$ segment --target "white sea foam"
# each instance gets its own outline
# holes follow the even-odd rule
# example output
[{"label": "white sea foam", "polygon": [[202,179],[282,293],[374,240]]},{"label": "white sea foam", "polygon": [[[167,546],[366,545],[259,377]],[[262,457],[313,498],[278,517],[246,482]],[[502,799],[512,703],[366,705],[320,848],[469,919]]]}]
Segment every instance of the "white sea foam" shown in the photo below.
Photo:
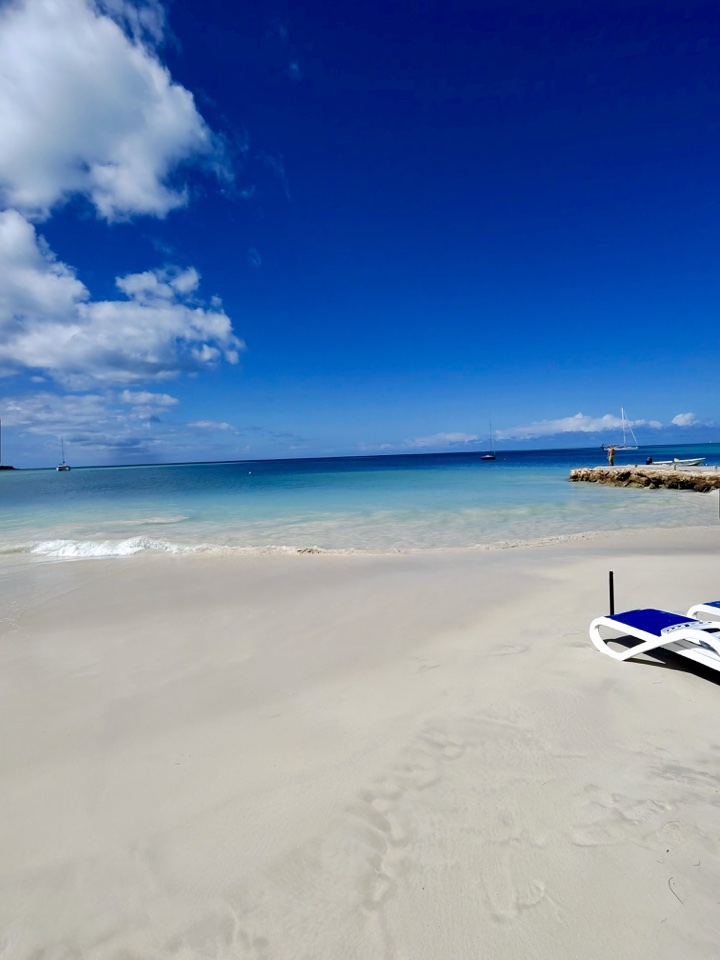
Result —
[{"label": "white sea foam", "polygon": [[157,553],[177,555],[256,556],[269,555],[328,554],[333,555],[366,554],[366,550],[321,548],[316,546],[273,545],[249,546],[205,543],[193,545],[185,545],[161,539],[140,536],[121,540],[91,540],[57,539],[25,544],[11,544],[0,547],[0,554],[24,553],[42,558],[63,560],[116,558],[132,556],[143,553]]},{"label": "white sea foam", "polygon": [[[386,545],[358,547],[324,547],[274,544],[252,545],[205,543],[189,545],[143,536],[119,540],[88,540],[58,539],[22,544],[18,543],[0,546],[0,555],[15,554],[32,555],[44,560],[69,560],[119,558],[151,553],[184,556],[200,555],[221,557],[322,555],[327,556],[375,556],[502,551],[520,548],[534,548],[603,539],[618,534],[631,534],[635,536],[642,532],[642,528],[621,531],[593,530],[555,535],[496,540],[468,545],[443,544],[429,547],[406,545],[390,548]],[[704,530],[705,526],[698,526],[697,530]],[[686,530],[695,529],[690,525]]]},{"label": "white sea foam", "polygon": [[202,546],[187,546],[160,539],[140,536],[121,540],[87,541],[58,539],[39,542],[31,547],[29,552],[35,555],[51,558],[79,559],[85,558],[124,557],[143,552],[155,552],[175,554],[193,553],[203,549]]},{"label": "white sea foam", "polygon": [[130,526],[153,525],[175,524],[180,523],[189,519],[187,515],[180,515],[178,516],[158,516],[125,520],[105,521],[115,526]]}]

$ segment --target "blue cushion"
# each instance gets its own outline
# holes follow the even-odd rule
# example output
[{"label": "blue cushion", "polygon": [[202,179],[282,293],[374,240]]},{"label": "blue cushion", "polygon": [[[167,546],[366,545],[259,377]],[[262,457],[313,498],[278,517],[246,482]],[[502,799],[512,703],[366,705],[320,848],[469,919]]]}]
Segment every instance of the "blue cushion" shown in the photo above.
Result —
[{"label": "blue cushion", "polygon": [[640,629],[656,636],[660,636],[663,629],[681,624],[696,623],[692,618],[652,608],[633,610],[610,616],[609,619],[613,620],[624,626]]}]

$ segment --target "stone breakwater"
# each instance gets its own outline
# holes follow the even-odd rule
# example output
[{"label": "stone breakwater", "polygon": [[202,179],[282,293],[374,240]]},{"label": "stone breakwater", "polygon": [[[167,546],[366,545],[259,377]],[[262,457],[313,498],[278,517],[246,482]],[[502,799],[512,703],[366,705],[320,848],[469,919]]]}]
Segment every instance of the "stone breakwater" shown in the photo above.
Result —
[{"label": "stone breakwater", "polygon": [[569,478],[570,482],[595,482],[613,486],[648,488],[665,488],[705,492],[709,492],[720,488],[720,472],[715,468],[683,468],[643,466],[617,466],[611,467],[576,468],[571,470]]}]

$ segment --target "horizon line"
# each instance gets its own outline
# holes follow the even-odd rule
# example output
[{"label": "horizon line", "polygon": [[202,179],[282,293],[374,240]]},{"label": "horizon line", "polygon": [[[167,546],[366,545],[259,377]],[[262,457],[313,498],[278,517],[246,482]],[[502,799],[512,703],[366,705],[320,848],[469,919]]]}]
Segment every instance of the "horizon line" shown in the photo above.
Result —
[{"label": "horizon line", "polygon": [[[326,460],[361,460],[398,457],[423,457],[427,456],[458,457],[464,456],[481,458],[486,451],[480,450],[453,451],[411,451],[381,452],[369,454],[324,455],[296,457],[269,457],[249,459],[234,459],[129,463],[97,464],[84,464],[70,469],[115,469],[122,468],[236,464],[294,462],[308,462]],[[496,454],[522,454],[604,450],[604,446],[593,445],[580,447],[550,447],[496,450]],[[650,450],[655,448],[713,446],[720,448],[720,441],[703,441],[694,443],[661,443],[641,445],[638,449]],[[13,467],[13,470],[56,470],[56,466]]]}]

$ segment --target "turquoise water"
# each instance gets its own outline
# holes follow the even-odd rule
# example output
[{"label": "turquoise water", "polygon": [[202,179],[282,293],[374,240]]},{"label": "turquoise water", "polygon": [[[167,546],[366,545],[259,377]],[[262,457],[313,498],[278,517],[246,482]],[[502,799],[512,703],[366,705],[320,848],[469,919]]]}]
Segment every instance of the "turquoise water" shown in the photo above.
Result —
[{"label": "turquoise water", "polygon": [[[187,552],[218,550],[308,549],[385,552],[403,550],[487,546],[607,530],[718,523],[718,494],[703,495],[660,490],[649,491],[567,483],[570,468],[605,463],[603,451],[596,449],[501,453],[493,463],[480,460],[477,454],[424,455],[129,467],[77,468],[66,474],[46,469],[0,473],[0,553],[29,553],[40,558],[132,555],[146,551]],[[618,463],[698,455],[720,466],[720,444],[701,447],[650,448],[618,455]]]}]

